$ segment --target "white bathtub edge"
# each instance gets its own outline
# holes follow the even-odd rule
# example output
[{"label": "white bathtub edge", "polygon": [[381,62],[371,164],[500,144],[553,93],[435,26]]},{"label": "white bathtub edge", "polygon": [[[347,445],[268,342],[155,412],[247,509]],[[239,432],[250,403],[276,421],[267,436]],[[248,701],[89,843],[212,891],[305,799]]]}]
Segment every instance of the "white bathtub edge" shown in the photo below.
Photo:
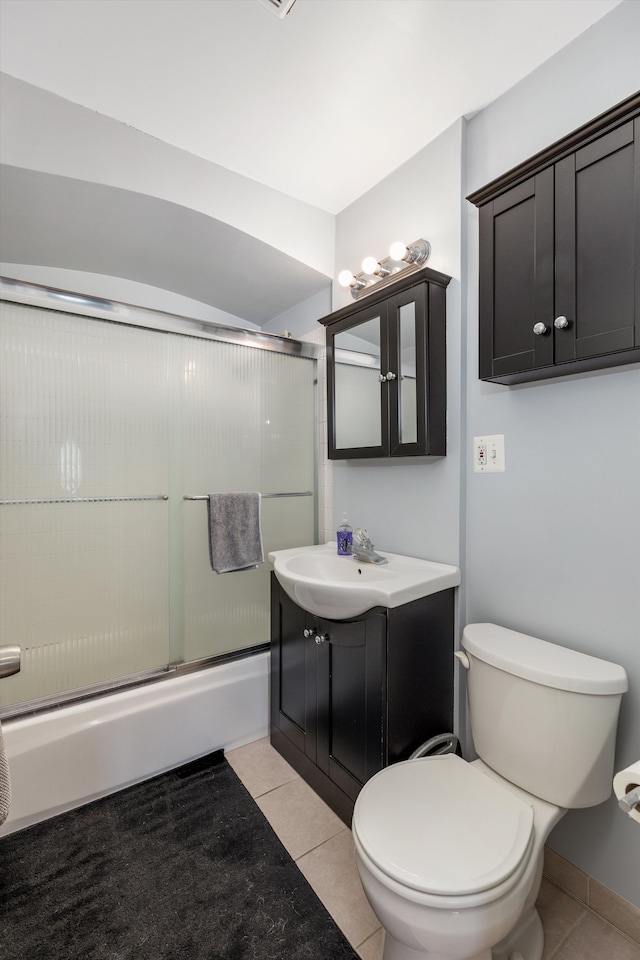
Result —
[{"label": "white bathtub edge", "polygon": [[268,676],[269,654],[265,652],[240,660],[64,708],[42,715],[2,723],[12,785],[12,802],[9,816],[0,830],[1,837],[141,781],[221,748],[227,751],[268,735]]}]

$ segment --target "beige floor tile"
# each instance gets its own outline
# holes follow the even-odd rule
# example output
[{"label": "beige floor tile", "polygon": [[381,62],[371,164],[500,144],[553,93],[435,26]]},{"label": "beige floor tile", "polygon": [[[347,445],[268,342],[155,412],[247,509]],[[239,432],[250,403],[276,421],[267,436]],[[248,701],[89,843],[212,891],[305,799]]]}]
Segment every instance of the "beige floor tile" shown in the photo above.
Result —
[{"label": "beige floor tile", "polygon": [[[384,934],[363,893],[355,865],[351,832],[271,746],[268,737],[229,752],[226,756],[234,770],[256,801],[304,875],[363,960],[381,960]],[[545,861],[545,873],[552,876],[556,883],[544,878],[537,903],[545,934],[544,960],[640,960],[640,946],[590,911],[573,897],[587,902],[588,877],[547,847]],[[593,907],[611,910],[610,893],[592,880]],[[637,918],[634,909],[632,917],[634,934]],[[622,919],[629,925],[628,910]]]},{"label": "beige floor tile", "polygon": [[547,960],[551,957],[553,952],[587,913],[586,908],[547,879],[543,878],[536,905],[542,921],[544,933],[544,950],[542,960]]},{"label": "beige floor tile", "polygon": [[375,934],[360,945],[357,951],[359,957],[363,960],[382,960],[382,953],[384,945],[384,931],[380,928]]},{"label": "beige floor tile", "polygon": [[302,779],[298,778],[256,798],[257,803],[292,858],[296,860],[322,843],[344,830],[344,824],[324,802]]},{"label": "beige floor tile", "polygon": [[253,798],[257,797],[285,783],[298,778],[298,774],[294,770],[271,745],[267,737],[227,752],[225,756],[228,761]]},{"label": "beige floor tile", "polygon": [[560,948],[553,956],[553,960],[640,960],[640,947],[618,932],[606,922],[601,920],[592,913],[587,912],[574,931]]},{"label": "beige floor tile", "polygon": [[298,860],[297,865],[352,945],[356,947],[373,934],[380,925],[364,895],[356,869],[351,832],[345,828],[337,835]]}]

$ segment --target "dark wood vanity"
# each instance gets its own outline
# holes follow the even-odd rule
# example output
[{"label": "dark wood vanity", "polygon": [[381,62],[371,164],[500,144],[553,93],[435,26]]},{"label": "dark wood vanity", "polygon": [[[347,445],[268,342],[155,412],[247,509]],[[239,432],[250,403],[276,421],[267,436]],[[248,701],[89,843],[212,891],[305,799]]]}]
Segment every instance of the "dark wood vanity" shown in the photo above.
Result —
[{"label": "dark wood vanity", "polygon": [[408,758],[427,738],[453,730],[454,628],[454,589],[448,589],[394,608],[375,608],[359,617],[346,621],[324,620],[305,611],[290,599],[272,572],[271,577],[271,644],[270,735],[272,745],[348,825],[356,798],[365,781],[388,764]]}]

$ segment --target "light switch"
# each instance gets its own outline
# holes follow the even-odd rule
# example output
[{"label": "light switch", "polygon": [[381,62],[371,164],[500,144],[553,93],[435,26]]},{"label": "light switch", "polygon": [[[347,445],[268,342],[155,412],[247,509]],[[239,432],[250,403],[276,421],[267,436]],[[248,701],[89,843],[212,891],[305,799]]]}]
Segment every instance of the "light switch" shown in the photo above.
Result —
[{"label": "light switch", "polygon": [[492,436],[473,437],[473,464],[474,472],[480,473],[501,472],[505,472],[505,456],[504,435],[490,435]]}]

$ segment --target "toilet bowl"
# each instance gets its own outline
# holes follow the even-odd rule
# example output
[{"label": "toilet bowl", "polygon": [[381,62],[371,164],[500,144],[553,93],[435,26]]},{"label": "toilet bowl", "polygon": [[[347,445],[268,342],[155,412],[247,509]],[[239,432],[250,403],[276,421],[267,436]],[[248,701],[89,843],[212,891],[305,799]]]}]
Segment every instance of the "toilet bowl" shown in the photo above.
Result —
[{"label": "toilet bowl", "polygon": [[[480,759],[470,763],[453,754],[404,761],[383,769],[364,785],[355,804],[352,827],[357,869],[366,895],[385,932],[384,960],[540,960],[543,950],[542,925],[534,907],[541,882],[544,844],[551,830],[569,808],[593,805],[610,794],[616,722],[622,693],[627,685],[625,670],[615,665],[487,623],[467,626],[462,638],[466,653],[471,725]],[[555,740],[549,740],[549,721],[558,728]]]},{"label": "toilet bowl", "polygon": [[366,896],[386,932],[384,960],[491,960],[491,949],[508,936],[524,913],[543,944],[534,905],[541,879],[542,852],[547,834],[564,813],[561,808],[530,797],[485,771],[481,762],[468,763],[453,754],[398,763],[370,780],[357,799],[352,828],[357,867]]}]

